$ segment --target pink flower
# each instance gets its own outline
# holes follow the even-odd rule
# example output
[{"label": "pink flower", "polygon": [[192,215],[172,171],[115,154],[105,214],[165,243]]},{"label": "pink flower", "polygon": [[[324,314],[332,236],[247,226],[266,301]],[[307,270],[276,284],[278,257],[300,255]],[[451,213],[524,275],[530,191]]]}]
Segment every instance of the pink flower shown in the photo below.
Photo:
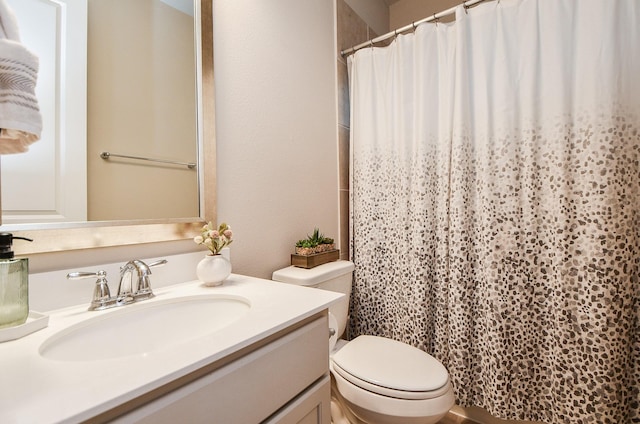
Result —
[{"label": "pink flower", "polygon": [[233,235],[229,225],[225,223],[220,224],[217,230],[211,221],[202,227],[200,235],[194,237],[194,242],[199,245],[201,244],[207,247],[212,254],[218,254],[225,247],[231,244]]}]

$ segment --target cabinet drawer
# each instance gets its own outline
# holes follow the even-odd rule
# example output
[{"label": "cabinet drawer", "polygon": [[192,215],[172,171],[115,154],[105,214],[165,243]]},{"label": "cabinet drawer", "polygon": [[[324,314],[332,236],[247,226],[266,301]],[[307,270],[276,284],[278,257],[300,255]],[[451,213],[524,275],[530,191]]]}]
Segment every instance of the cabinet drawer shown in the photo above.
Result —
[{"label": "cabinet drawer", "polygon": [[304,392],[288,404],[271,418],[264,422],[264,424],[331,424],[331,383],[329,375],[325,375],[323,378],[315,383]]}]

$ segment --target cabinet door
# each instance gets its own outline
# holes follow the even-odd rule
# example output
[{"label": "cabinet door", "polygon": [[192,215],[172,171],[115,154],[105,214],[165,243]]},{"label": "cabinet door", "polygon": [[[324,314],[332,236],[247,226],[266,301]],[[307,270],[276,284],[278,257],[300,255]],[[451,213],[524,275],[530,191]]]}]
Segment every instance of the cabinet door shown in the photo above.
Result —
[{"label": "cabinet door", "polygon": [[[323,316],[315,320],[182,387],[150,402],[116,419],[113,423],[162,424],[187,423],[191,424],[257,424],[277,414],[284,406],[304,392],[313,384],[328,375],[328,330],[327,317]],[[330,393],[326,399],[330,403]]]},{"label": "cabinet door", "polygon": [[265,424],[331,424],[330,412],[331,392],[330,376],[326,375],[303,393],[291,402],[275,415],[263,423]]}]

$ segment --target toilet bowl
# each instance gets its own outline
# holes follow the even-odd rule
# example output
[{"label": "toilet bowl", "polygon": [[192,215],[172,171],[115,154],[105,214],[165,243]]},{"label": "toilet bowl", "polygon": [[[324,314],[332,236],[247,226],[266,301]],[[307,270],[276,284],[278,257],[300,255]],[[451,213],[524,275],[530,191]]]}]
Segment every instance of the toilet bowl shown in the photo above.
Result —
[{"label": "toilet bowl", "polygon": [[447,370],[441,363],[426,352],[401,342],[378,336],[362,335],[350,341],[338,340],[346,326],[354,265],[348,261],[335,261],[309,269],[304,269],[291,266],[274,272],[271,279],[284,283],[295,284],[344,293],[346,297],[329,308],[329,326],[335,331],[330,341],[330,368],[334,386],[334,399],[341,405],[332,405],[332,411],[338,409],[351,423],[388,424],[429,424],[438,422],[454,404],[454,396]]}]

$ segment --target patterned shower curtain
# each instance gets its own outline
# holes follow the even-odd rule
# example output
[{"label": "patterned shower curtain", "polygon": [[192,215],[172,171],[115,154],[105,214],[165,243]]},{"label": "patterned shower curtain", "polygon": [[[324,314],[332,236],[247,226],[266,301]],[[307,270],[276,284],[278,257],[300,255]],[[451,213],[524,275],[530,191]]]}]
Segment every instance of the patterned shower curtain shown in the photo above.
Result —
[{"label": "patterned shower curtain", "polygon": [[499,0],[467,10],[459,6],[454,24],[421,24],[413,34],[401,35],[387,48],[366,48],[349,57],[351,105],[352,197],[352,258],[356,266],[351,312],[350,335],[373,334],[390,337],[421,348],[440,359],[449,371],[459,404],[481,406],[497,417],[559,423],[640,423],[640,0]]}]

